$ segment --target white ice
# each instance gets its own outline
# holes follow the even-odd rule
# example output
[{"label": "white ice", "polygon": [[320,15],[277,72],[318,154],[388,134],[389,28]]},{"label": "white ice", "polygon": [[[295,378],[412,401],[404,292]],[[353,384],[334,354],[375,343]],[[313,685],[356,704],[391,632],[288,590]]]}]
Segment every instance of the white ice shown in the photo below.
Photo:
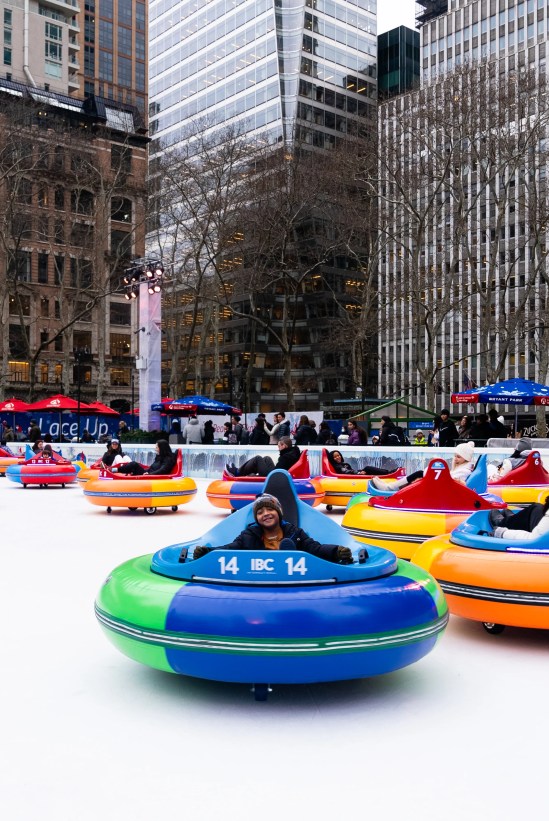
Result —
[{"label": "white ice", "polygon": [[166,819],[262,819],[419,819],[498,820],[549,817],[547,741],[549,733],[547,632],[509,629],[499,636],[489,636],[480,625],[454,617],[434,652],[412,667],[374,679],[308,686],[276,686],[267,703],[255,702],[247,686],[205,682],[154,671],[125,658],[106,640],[92,613],[95,595],[112,568],[129,558],[202,533],[225,514],[209,505],[204,493],[208,480],[198,480],[199,496],[175,514],[168,510],[149,516],[119,510],[110,515],[85,501],[80,487],[27,489],[0,478],[1,542],[0,596],[2,619],[0,814],[7,821],[162,821]]}]

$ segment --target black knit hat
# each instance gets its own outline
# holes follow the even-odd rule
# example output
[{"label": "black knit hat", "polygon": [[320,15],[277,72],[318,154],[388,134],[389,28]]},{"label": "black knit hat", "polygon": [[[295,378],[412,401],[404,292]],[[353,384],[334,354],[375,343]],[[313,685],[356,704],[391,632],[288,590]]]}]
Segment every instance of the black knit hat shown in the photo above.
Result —
[{"label": "black knit hat", "polygon": [[280,522],[282,521],[283,513],[280,503],[277,498],[269,494],[263,494],[254,501],[252,511],[255,519],[257,523],[257,513],[263,508],[269,508],[274,510],[278,513]]}]

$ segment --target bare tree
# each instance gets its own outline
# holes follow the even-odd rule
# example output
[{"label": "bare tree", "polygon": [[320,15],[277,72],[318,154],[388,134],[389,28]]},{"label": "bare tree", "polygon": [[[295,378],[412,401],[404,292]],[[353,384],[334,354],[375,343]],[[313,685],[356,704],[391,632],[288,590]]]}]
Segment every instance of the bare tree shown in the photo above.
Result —
[{"label": "bare tree", "polygon": [[[524,310],[538,275],[530,268],[523,281],[520,269],[528,239],[514,225],[525,190],[525,179],[530,179],[528,155],[538,150],[547,122],[545,80],[532,71],[501,78],[494,63],[463,65],[426,88],[381,106],[378,186],[381,220],[391,233],[392,247],[385,261],[384,294],[394,294],[393,306],[387,298],[386,317],[392,321],[394,340],[411,333],[407,365],[417,373],[418,382],[425,385],[426,404],[434,409],[437,389],[449,393],[461,360],[478,356],[482,373],[490,380],[499,377],[524,316]],[[514,309],[502,324],[500,320],[510,303]]]}]

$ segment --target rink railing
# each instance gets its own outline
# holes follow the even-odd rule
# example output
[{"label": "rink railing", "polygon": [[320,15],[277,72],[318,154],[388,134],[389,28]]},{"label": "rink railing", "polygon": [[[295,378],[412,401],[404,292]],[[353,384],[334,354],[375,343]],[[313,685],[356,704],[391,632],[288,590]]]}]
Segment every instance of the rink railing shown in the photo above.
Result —
[{"label": "rink railing", "polygon": [[[356,468],[361,469],[367,465],[391,468],[403,466],[408,474],[425,468],[432,458],[442,458],[451,463],[454,448],[434,448],[413,446],[394,448],[368,446],[364,447],[330,446],[329,450],[340,450],[346,459],[351,458],[355,461]],[[220,478],[226,463],[233,462],[238,466],[256,454],[269,455],[276,462],[279,453],[275,446],[256,447],[250,446],[215,445],[210,446],[196,445],[171,446],[183,451],[183,465],[185,474],[197,478]],[[86,464],[91,465],[105,453],[105,445],[61,444],[53,443],[53,448],[66,458],[75,459],[83,452],[86,457]],[[124,444],[123,451],[131,458],[144,464],[150,464],[154,458],[154,445]],[[489,462],[499,463],[512,452],[512,445],[505,448],[475,448],[475,458],[486,452],[489,457]],[[312,477],[320,474],[322,447],[309,446],[300,450],[307,450]],[[17,454],[25,452],[25,443],[10,443],[10,449]],[[549,451],[542,452],[545,466],[549,468]]]}]

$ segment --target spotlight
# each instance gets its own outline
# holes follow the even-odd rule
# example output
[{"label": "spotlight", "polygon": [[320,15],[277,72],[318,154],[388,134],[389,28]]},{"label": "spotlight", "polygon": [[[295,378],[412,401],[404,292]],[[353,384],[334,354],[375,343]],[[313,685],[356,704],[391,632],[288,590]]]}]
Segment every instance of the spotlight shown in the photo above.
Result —
[{"label": "spotlight", "polygon": [[136,299],[138,296],[138,287],[133,286],[131,292],[131,299]]},{"label": "spotlight", "polygon": [[156,293],[160,293],[161,291],[161,286],[159,282],[157,282],[154,284],[153,291]]},{"label": "spotlight", "polygon": [[154,294],[155,290],[155,286],[153,281],[151,281],[148,287],[148,293],[150,294]]},{"label": "spotlight", "polygon": [[157,264],[154,272],[157,278],[158,277],[162,277],[164,272],[162,265],[158,264]]},{"label": "spotlight", "polygon": [[130,284],[130,279],[128,275],[125,275],[123,278],[123,284],[128,285]]},{"label": "spotlight", "polygon": [[152,265],[148,265],[145,271],[146,276],[148,279],[152,279],[155,275],[155,273]]},{"label": "spotlight", "polygon": [[132,298],[131,293],[130,291],[126,291],[124,295],[124,296],[126,300],[130,300]]}]

